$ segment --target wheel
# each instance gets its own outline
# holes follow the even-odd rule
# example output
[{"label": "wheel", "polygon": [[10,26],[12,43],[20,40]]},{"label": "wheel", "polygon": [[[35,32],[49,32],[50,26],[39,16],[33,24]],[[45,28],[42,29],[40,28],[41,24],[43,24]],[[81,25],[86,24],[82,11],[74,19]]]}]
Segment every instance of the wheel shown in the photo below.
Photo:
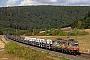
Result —
[{"label": "wheel", "polygon": [[42,45],[41,43],[41,47],[42,49]]}]

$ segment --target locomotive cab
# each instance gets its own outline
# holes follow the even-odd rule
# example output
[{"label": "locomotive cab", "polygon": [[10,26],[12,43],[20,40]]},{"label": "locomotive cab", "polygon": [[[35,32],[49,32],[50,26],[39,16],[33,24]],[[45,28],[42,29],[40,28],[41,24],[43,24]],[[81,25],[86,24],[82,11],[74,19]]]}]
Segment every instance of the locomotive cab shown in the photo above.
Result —
[{"label": "locomotive cab", "polygon": [[69,53],[78,54],[79,52],[79,43],[78,42],[73,40],[74,41],[70,41],[69,39],[67,49],[69,52]]}]

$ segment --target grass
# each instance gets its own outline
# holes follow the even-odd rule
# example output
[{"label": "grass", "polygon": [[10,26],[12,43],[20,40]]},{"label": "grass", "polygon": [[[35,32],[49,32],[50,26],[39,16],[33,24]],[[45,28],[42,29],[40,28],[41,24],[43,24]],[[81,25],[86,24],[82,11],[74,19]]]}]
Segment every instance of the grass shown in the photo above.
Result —
[{"label": "grass", "polygon": [[[23,58],[23,60],[48,60],[46,59],[50,60],[54,60],[52,59],[59,60],[70,60],[63,57],[57,57],[54,55],[53,55],[43,52],[32,49],[28,47],[21,46],[15,42],[8,42],[10,43],[6,44],[5,48],[5,52],[9,54],[13,55],[20,58]],[[12,46],[11,47],[11,45],[12,45]],[[17,46],[18,46],[18,47],[17,48]]]},{"label": "grass", "polygon": [[24,59],[20,58],[14,56],[10,54],[5,53],[4,51],[0,51],[0,60],[22,60]]},{"label": "grass", "polygon": [[[28,48],[24,47],[23,46],[20,50],[19,48],[20,51],[17,50],[17,53],[13,55],[15,56],[16,55],[19,55],[16,57],[23,58],[24,56],[24,60],[48,60],[46,59],[51,60],[70,60],[63,57],[59,57],[54,55],[52,55],[38,51]],[[81,36],[70,36],[70,38],[72,38],[78,41],[79,43],[80,51],[85,52],[87,53],[90,49],[90,35],[83,35]],[[68,39],[67,36],[27,36],[30,37],[34,37],[39,38],[50,39],[55,40],[57,38]],[[19,53],[20,55],[17,54]],[[89,51],[89,53],[90,53],[90,52]],[[28,53],[29,53],[29,54],[28,55]]]},{"label": "grass", "polygon": [[[44,53],[45,52],[37,51],[38,50],[30,49],[31,48],[23,47],[22,45],[20,48],[16,48],[17,46],[15,46],[16,45],[16,43],[12,43],[12,42],[10,42],[8,43],[8,48],[6,48],[7,49],[7,52],[4,50],[4,51],[0,51],[0,60],[47,60],[48,59],[48,60],[70,60],[63,57],[58,57],[54,55],[48,54],[48,53]],[[0,41],[2,37],[0,36]],[[12,52],[10,50],[14,50]],[[6,45],[7,45],[7,44],[5,45],[7,47]],[[14,45],[14,46],[13,45]],[[13,47],[12,46],[13,46]],[[14,48],[15,47],[15,48]]]},{"label": "grass", "polygon": [[[0,60],[23,60],[23,59],[16,57],[10,54],[5,53],[3,50],[0,50]],[[2,40],[2,35],[0,35],[0,44],[0,48],[4,48],[5,46],[5,42],[4,44],[1,40]]]}]

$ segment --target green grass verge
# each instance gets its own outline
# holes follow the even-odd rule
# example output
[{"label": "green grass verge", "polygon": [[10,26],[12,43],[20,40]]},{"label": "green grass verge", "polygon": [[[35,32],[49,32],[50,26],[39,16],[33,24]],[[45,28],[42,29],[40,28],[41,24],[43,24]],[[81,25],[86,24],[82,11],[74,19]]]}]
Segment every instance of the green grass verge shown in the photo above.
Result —
[{"label": "green grass verge", "polygon": [[28,47],[20,46],[18,43],[14,42],[9,42],[9,43],[5,45],[5,52],[9,54],[11,54],[17,57],[22,58],[24,59],[22,60],[54,60],[52,59],[59,60],[70,60],[63,57],[57,57],[57,56],[46,53],[44,53],[40,51],[35,50]]}]

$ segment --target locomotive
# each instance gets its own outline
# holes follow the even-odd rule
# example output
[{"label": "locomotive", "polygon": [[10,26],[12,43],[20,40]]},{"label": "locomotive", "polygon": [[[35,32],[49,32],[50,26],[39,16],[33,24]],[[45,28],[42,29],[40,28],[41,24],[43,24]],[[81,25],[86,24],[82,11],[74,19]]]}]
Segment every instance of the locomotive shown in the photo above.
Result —
[{"label": "locomotive", "polygon": [[66,40],[60,39],[58,40],[54,40],[52,45],[52,49],[54,49],[56,51],[60,51],[64,53],[74,54],[76,54],[74,55],[79,54],[79,46],[78,41],[76,41],[73,39]]},{"label": "locomotive", "polygon": [[80,54],[79,49],[79,45],[78,41],[76,41],[73,39],[66,40],[59,38],[55,40],[47,39],[46,40],[44,39],[37,38],[23,37],[13,35],[7,34],[6,36],[7,38],[12,40],[15,41],[26,44],[33,46],[34,46],[47,49],[61,52],[69,54],[79,55]]}]

